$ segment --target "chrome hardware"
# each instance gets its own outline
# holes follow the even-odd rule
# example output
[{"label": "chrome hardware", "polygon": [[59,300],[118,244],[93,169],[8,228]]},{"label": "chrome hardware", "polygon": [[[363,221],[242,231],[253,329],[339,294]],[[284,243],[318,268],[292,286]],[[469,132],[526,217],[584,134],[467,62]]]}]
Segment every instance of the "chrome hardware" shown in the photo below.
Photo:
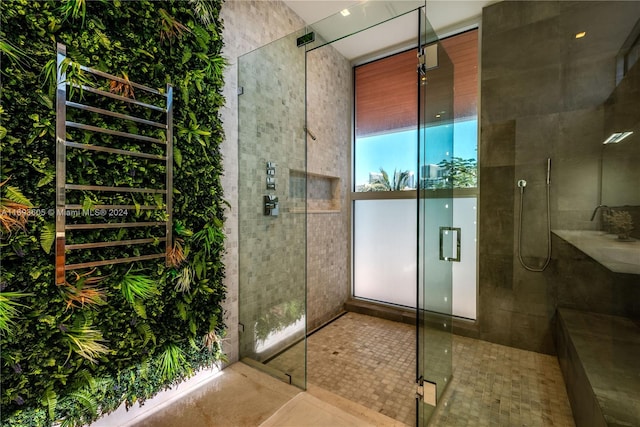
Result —
[{"label": "chrome hardware", "polygon": [[266,189],[269,190],[274,190],[276,189],[275,178],[272,176],[267,176],[266,181]]},{"label": "chrome hardware", "polygon": [[278,216],[279,212],[279,204],[278,197],[273,195],[265,195],[263,199],[264,199],[264,216]]},{"label": "chrome hardware", "polygon": [[[439,238],[439,259],[445,261],[460,262],[461,244],[461,228],[455,227],[440,227]],[[444,236],[449,234],[450,231],[456,234],[455,239],[455,256],[444,256]]]},{"label": "chrome hardware", "polygon": [[266,171],[267,175],[270,175],[275,176],[276,166],[277,165],[273,162],[267,162],[266,165]]},{"label": "chrome hardware", "polygon": [[417,380],[416,385],[416,394],[415,392],[416,399],[422,401],[424,398],[424,380],[422,376]]}]

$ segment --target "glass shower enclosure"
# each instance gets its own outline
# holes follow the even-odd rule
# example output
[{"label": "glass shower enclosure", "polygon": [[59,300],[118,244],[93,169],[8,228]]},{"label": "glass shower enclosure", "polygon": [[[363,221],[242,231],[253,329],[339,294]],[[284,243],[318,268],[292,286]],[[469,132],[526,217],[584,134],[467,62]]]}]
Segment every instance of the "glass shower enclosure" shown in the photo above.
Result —
[{"label": "glass shower enclosure", "polygon": [[[438,164],[452,154],[452,137],[437,142],[428,129],[434,122],[430,116],[446,109],[452,93],[452,68],[443,51],[437,47],[437,39],[426,18],[425,1],[377,1],[361,2],[349,9],[351,19],[345,22],[343,14],[332,16],[238,58],[239,172],[239,297],[240,357],[244,362],[306,390],[307,287],[306,278],[307,246],[315,243],[307,240],[307,146],[306,107],[308,102],[306,90],[306,53],[410,12],[420,16],[420,31],[415,36],[418,51],[424,53],[418,60],[425,59],[423,74],[416,72],[415,81],[419,88],[420,118],[416,117],[418,132],[416,147],[420,160],[415,169],[437,174]],[[418,425],[425,424],[451,376],[451,258],[455,256],[455,230],[451,228],[453,205],[446,181],[439,180],[437,190],[426,186],[417,187],[414,208],[418,215],[418,223],[413,225],[416,236],[415,267],[416,287],[416,387],[425,397],[416,399]],[[286,363],[273,366],[268,362],[286,352]],[[435,51],[437,55],[436,62],[429,58]],[[425,48],[430,43],[436,47]]]},{"label": "glass shower enclosure", "polygon": [[[296,47],[296,39],[305,34],[304,29],[238,58],[239,152],[239,287],[240,357],[246,362],[301,388],[306,388],[306,366],[304,346],[306,334],[306,182],[305,93],[305,50]],[[287,372],[270,369],[266,362],[291,347],[302,343],[302,351],[291,352]]]}]

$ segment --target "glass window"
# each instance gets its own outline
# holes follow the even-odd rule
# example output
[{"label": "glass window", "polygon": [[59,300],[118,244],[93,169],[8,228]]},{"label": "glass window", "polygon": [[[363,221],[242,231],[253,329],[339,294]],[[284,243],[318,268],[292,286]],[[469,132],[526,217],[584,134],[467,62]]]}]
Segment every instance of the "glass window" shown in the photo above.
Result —
[{"label": "glass window", "polygon": [[[355,72],[355,126],[356,130],[354,153],[354,192],[411,190],[416,188],[417,142],[417,107],[416,62],[415,48],[407,51],[356,67]],[[478,30],[474,29],[440,41],[454,64],[454,120],[426,129],[428,140],[440,141],[439,134],[450,133],[453,125],[454,153],[445,160],[434,158],[422,172],[425,188],[443,188],[452,182],[454,188],[477,188],[477,114],[478,82],[477,78]]]},{"label": "glass window", "polygon": [[[366,193],[416,190],[417,180],[417,68],[416,49],[355,67],[355,127],[354,160],[353,247],[353,293],[355,297],[412,307],[416,306],[416,237],[417,229],[415,193],[377,194]],[[453,315],[471,319],[476,319],[476,244],[478,137],[477,103],[478,93],[478,30],[472,30],[440,41],[454,66],[453,120],[449,117],[425,129],[427,142],[442,145],[429,148],[433,158],[426,159],[426,166],[420,171],[421,187],[431,189],[446,188],[465,189],[454,193],[454,226],[461,230],[461,262],[453,264]],[[453,132],[453,154],[442,141],[450,141]],[[438,307],[428,307],[437,312]]]},{"label": "glass window", "polygon": [[416,188],[417,140],[417,119],[416,50],[411,50],[356,67],[355,74],[355,160],[354,186],[356,192],[383,191],[402,191]]}]

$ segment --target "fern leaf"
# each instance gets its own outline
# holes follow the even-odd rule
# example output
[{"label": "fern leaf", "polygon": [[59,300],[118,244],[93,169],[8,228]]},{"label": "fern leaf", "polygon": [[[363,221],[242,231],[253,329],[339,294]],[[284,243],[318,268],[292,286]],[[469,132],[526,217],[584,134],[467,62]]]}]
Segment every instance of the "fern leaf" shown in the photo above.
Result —
[{"label": "fern leaf", "polygon": [[42,172],[45,175],[37,182],[37,187],[42,187],[50,183],[54,180],[55,176],[55,170],[46,170]]},{"label": "fern leaf", "polygon": [[187,312],[186,307],[184,303],[178,301],[177,303],[176,301],[176,306],[178,310],[178,314],[181,320],[187,320]]},{"label": "fern leaf", "polygon": [[150,324],[144,323],[139,323],[136,329],[143,339],[143,343],[142,346],[144,347],[150,342],[148,341],[153,341],[154,345],[156,344],[156,338],[149,325]]},{"label": "fern leaf", "polygon": [[132,306],[135,312],[143,319],[147,319],[146,309],[144,305],[141,301],[137,300],[132,301]]},{"label": "fern leaf", "polygon": [[97,29],[95,29],[96,34],[98,35],[98,39],[99,43],[107,49],[111,49],[111,42],[107,35],[101,31]]},{"label": "fern leaf", "polygon": [[89,388],[93,393],[96,389],[97,383],[95,379],[88,370],[83,370],[78,373],[79,379],[75,382],[76,389]]},{"label": "fern leaf", "polygon": [[11,186],[7,186],[3,188],[5,189],[5,194],[4,198],[10,201],[24,205],[31,208],[33,205],[29,199],[21,193],[21,192],[18,188]]},{"label": "fern leaf", "polygon": [[95,399],[91,394],[90,390],[77,390],[69,393],[69,397],[75,400],[79,403],[93,416],[97,415],[98,403]]},{"label": "fern leaf", "polygon": [[82,203],[82,208],[84,211],[88,211],[93,210],[93,208],[95,204],[96,203],[87,196],[85,196]]},{"label": "fern leaf", "polygon": [[[139,366],[139,375],[141,378],[148,379],[148,375],[150,370],[150,367],[149,360],[147,359],[141,362]],[[154,343],[155,345],[155,341],[154,339]]]},{"label": "fern leaf", "polygon": [[55,410],[57,403],[57,395],[51,388],[45,391],[43,396],[41,400],[42,405],[46,407],[47,409],[49,420],[52,421],[55,419]]},{"label": "fern leaf", "polygon": [[45,253],[50,254],[55,238],[56,228],[54,223],[46,223],[43,227],[40,236],[40,242],[41,246]]}]

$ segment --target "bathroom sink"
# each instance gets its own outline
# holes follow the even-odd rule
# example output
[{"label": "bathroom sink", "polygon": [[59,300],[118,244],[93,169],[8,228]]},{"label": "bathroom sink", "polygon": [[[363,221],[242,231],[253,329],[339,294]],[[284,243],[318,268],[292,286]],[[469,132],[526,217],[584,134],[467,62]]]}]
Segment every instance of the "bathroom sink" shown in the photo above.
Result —
[{"label": "bathroom sink", "polygon": [[624,241],[619,240],[616,235],[611,234],[607,234],[601,231],[585,230],[553,230],[554,233],[612,271],[620,273],[640,274],[640,240]]}]

